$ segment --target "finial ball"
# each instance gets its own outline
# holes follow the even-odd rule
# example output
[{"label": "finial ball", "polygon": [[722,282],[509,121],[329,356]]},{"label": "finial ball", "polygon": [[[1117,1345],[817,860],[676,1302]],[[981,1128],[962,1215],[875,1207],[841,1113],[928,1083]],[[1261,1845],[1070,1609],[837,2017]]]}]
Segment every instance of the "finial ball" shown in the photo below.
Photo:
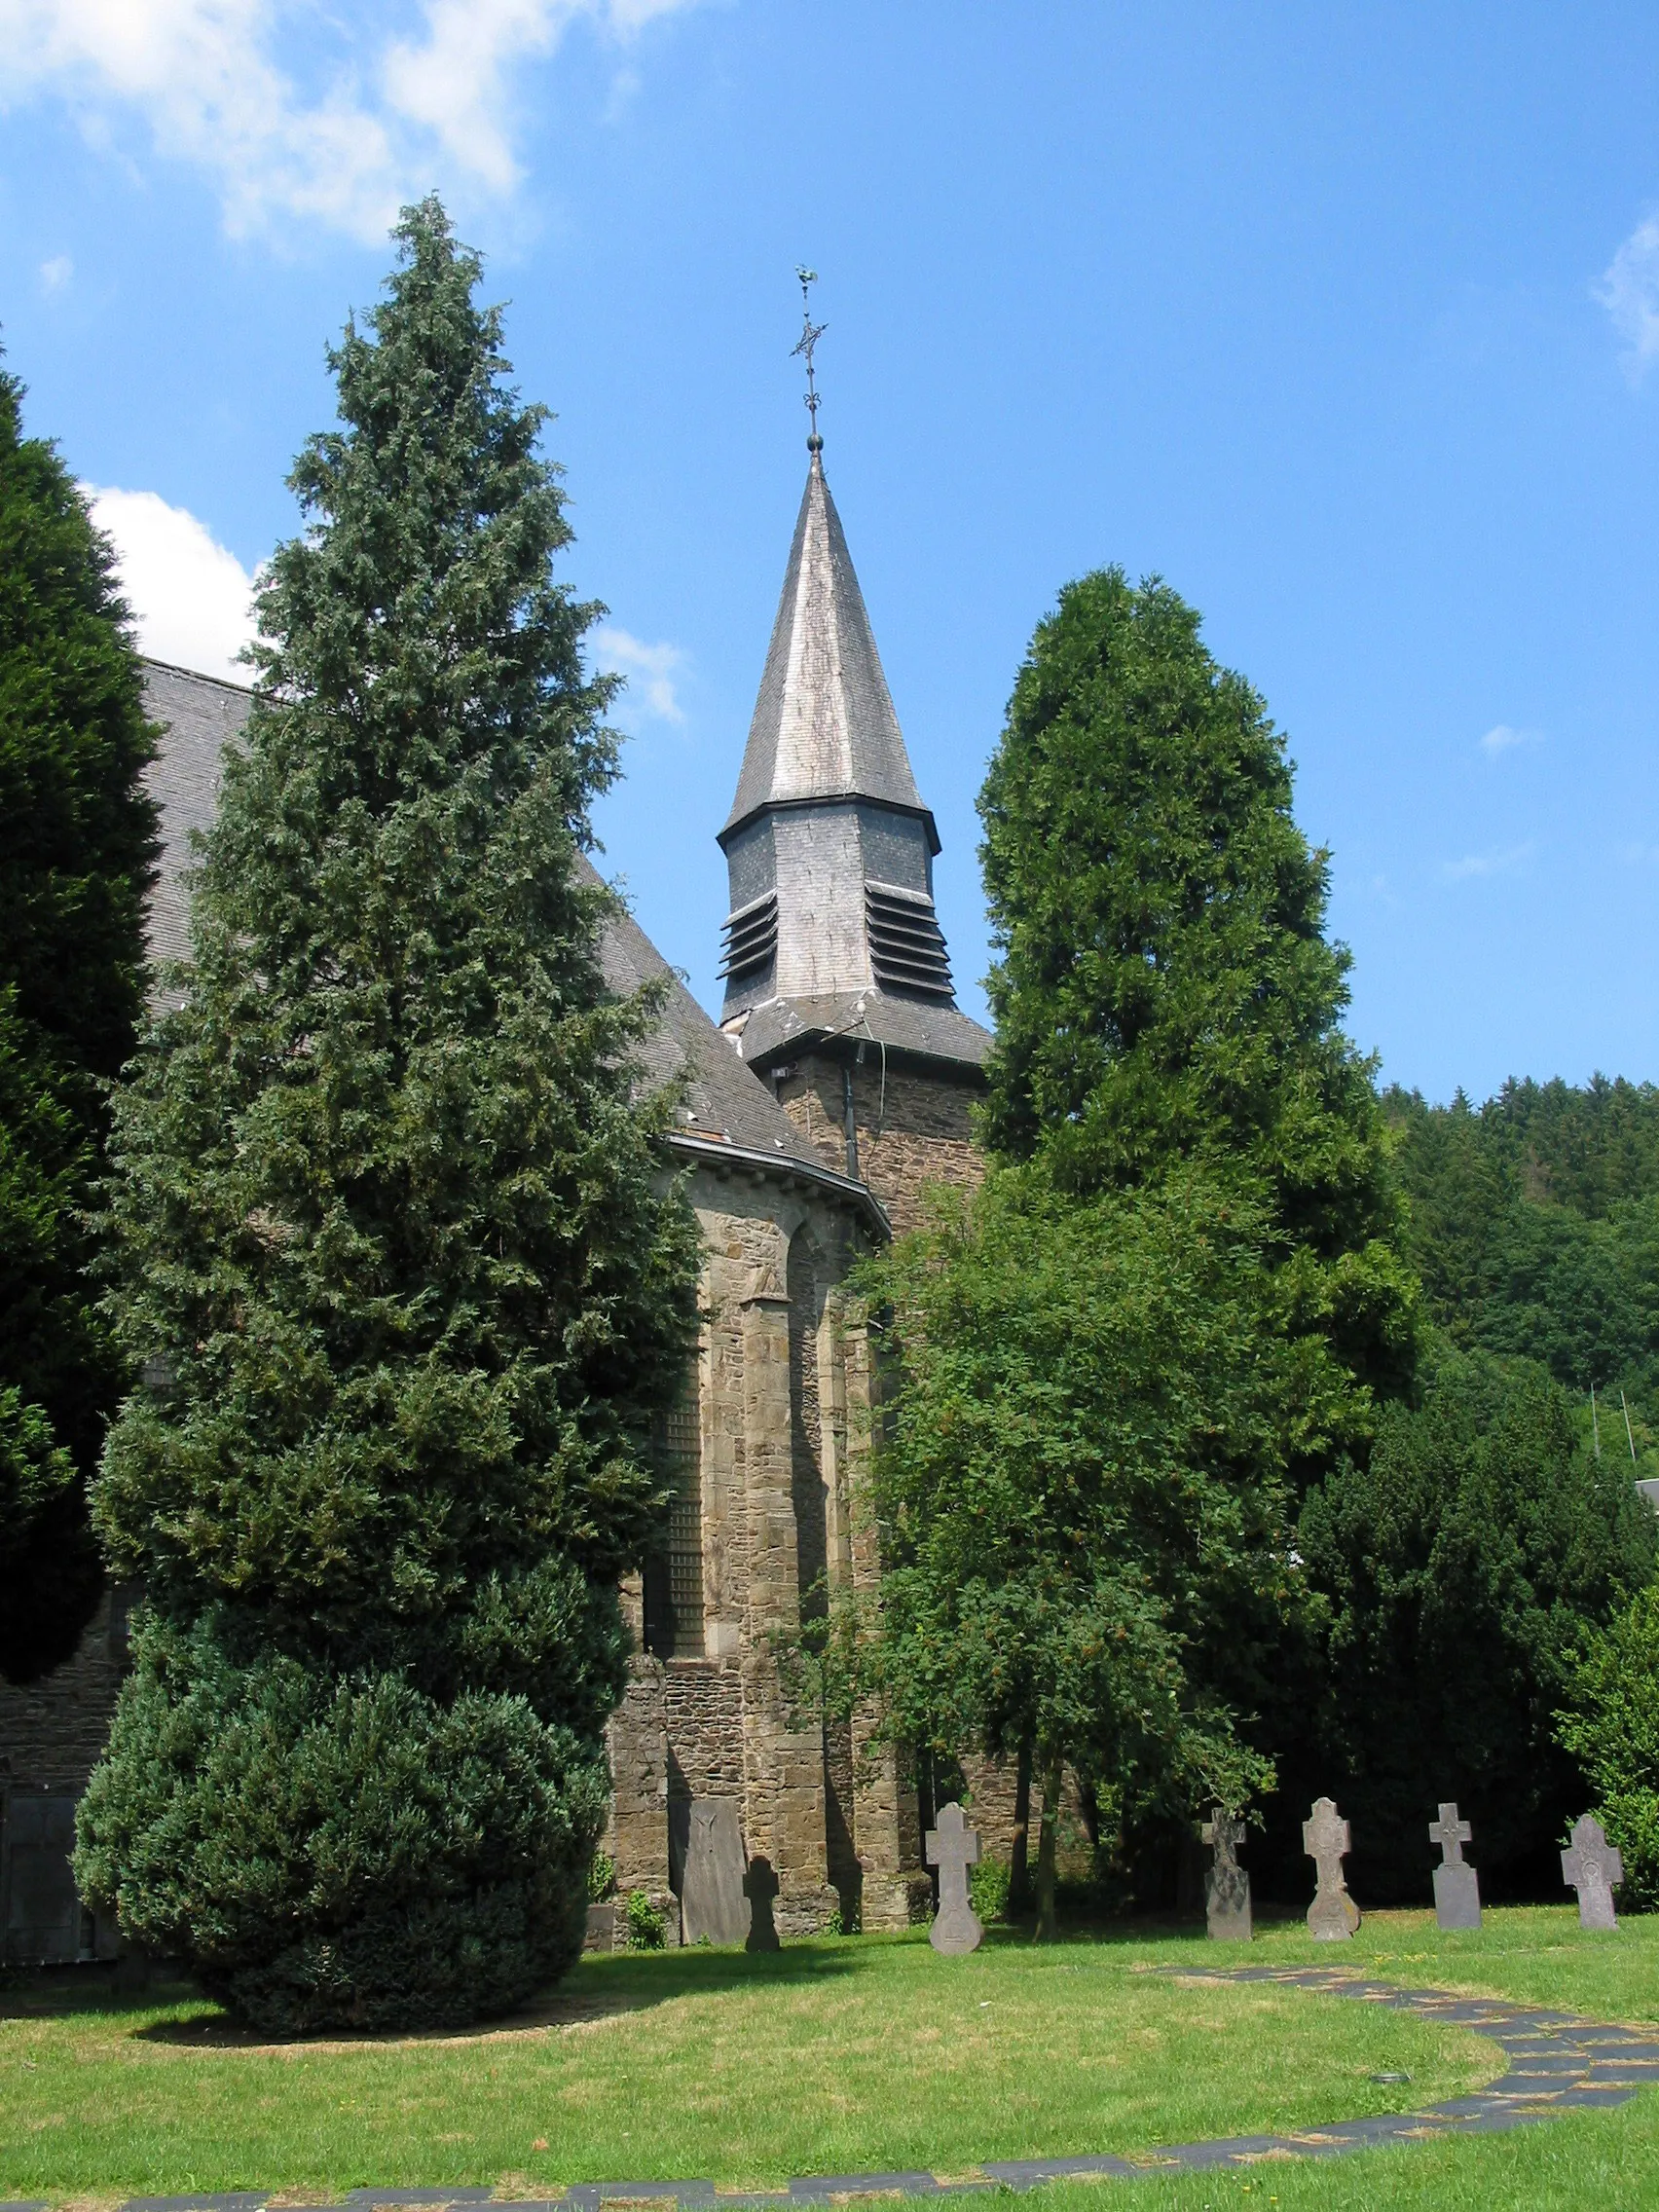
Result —
[{"label": "finial ball", "polygon": [[824,442],[822,436],[816,433],[811,434],[806,442],[809,453],[817,454],[822,452]]}]

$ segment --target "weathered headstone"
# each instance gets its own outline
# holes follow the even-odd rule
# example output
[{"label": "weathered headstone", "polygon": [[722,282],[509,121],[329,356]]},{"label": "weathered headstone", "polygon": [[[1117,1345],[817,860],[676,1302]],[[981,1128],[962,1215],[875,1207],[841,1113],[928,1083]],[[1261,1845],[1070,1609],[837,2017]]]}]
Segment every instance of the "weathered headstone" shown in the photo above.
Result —
[{"label": "weathered headstone", "polygon": [[960,1803],[950,1802],[939,1809],[936,1827],[925,1838],[926,1862],[939,1870],[939,1908],[930,1930],[930,1940],[936,1951],[949,1955],[971,1952],[980,1944],[985,1930],[969,1902],[968,1869],[980,1856],[978,1833],[968,1826]]},{"label": "weathered headstone", "polygon": [[1212,1820],[1201,1827],[1201,1841],[1213,1849],[1213,1862],[1205,1877],[1207,1934],[1210,1939],[1249,1940],[1253,1938],[1252,1903],[1249,1876],[1237,1863],[1236,1851],[1246,1838],[1245,1823],[1235,1820],[1224,1806],[1215,1805]]},{"label": "weathered headstone", "polygon": [[1333,1801],[1323,1796],[1312,1805],[1310,1817],[1303,1825],[1305,1852],[1316,1861],[1316,1896],[1307,1914],[1307,1924],[1314,1938],[1322,1940],[1346,1940],[1356,1933],[1362,1918],[1346,1890],[1341,1862],[1351,1847],[1349,1824],[1341,1818]]},{"label": "weathered headstone", "polygon": [[1470,1823],[1460,1820],[1456,1802],[1441,1802],[1437,1821],[1429,1825],[1429,1838],[1442,1846],[1442,1863],[1433,1870],[1433,1888],[1438,1927],[1443,1930],[1478,1930],[1482,1923],[1477,1870],[1462,1859],[1462,1846],[1473,1839]]},{"label": "weathered headstone", "polygon": [[744,1890],[744,1858],[736,1801],[729,1799],[712,1798],[691,1800],[682,1888],[682,1940],[689,1945],[705,1940],[712,1944],[736,1945],[746,1941],[752,1920]]},{"label": "weathered headstone", "polygon": [[1617,1926],[1611,1891],[1623,1880],[1622,1856],[1617,1848],[1608,1844],[1601,1825],[1588,1813],[1573,1824],[1570,1848],[1561,1854],[1564,1883],[1576,1890],[1581,1928],[1610,1931]]},{"label": "weathered headstone", "polygon": [[744,1895],[750,1900],[751,1912],[745,1947],[748,1951],[773,1951],[781,1948],[780,1939],[773,1916],[773,1902],[779,1892],[780,1884],[769,1860],[762,1856],[751,1859],[742,1884]]}]

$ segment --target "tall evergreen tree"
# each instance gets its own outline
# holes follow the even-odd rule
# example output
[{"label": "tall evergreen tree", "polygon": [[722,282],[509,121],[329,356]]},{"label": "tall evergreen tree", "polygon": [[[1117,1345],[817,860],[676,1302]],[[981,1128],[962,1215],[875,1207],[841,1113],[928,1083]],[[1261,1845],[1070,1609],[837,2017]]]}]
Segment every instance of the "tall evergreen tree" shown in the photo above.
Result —
[{"label": "tall evergreen tree", "polygon": [[1176,1162],[1197,1162],[1267,1212],[1267,1253],[1289,1334],[1325,1340],[1355,1379],[1346,1421],[1302,1456],[1301,1480],[1367,1432],[1372,1398],[1408,1383],[1415,1348],[1413,1284],[1394,1248],[1400,1221],[1370,1068],[1340,1029],[1349,956],[1324,937],[1328,869],[1292,819],[1290,762],[1257,693],[1203,647],[1197,613],[1156,579],[1135,590],[1116,568],[1070,584],[1034,637],[980,799],[985,875],[998,960],[989,982],[998,1030],[983,1128],[995,1153],[1043,1161],[1058,1189],[1079,1195],[1156,1182]]},{"label": "tall evergreen tree", "polygon": [[183,1008],[160,1022],[117,1109],[114,1314],[124,1347],[156,1381],[127,1403],[108,1445],[94,1508],[111,1558],[149,1591],[110,1746],[82,1805],[77,1877],[139,1943],[187,1960],[208,1988],[265,2028],[455,2022],[512,2004],[573,1959],[608,1787],[601,1730],[620,1692],[626,1645],[615,1586],[655,1531],[665,1499],[651,1425],[680,1382],[695,1323],[696,1224],[653,1144],[668,1102],[636,1105],[640,1047],[657,1002],[608,993],[596,953],[609,900],[581,864],[591,799],[615,773],[607,681],[584,674],[580,641],[599,610],[551,579],[550,561],[570,540],[556,470],[535,452],[544,415],[506,387],[498,314],[474,304],[479,268],[432,200],[405,212],[387,296],[331,355],[343,426],[308,442],[290,478],[310,527],[277,552],[260,600],[259,690],[199,872]]},{"label": "tall evergreen tree", "polygon": [[139,663],[113,576],[112,553],[53,445],[23,435],[20,385],[0,372],[0,1675],[26,1681],[69,1656],[97,1597],[102,1575],[87,1521],[85,1489],[119,1394],[120,1370],[86,1273],[92,1253],[84,1222],[108,1127],[104,1085],[131,1054],[142,1002],[142,906],[156,856],[156,813],[141,784],[154,736],[143,716]]}]

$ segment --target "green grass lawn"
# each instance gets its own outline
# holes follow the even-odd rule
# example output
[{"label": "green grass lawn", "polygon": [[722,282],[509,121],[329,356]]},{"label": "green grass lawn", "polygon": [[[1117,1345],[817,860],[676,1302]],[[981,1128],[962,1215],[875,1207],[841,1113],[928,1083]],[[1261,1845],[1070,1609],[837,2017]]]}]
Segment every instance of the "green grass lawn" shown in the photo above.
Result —
[{"label": "green grass lawn", "polygon": [[[964,2173],[979,2159],[1111,2151],[1297,2126],[1428,2103],[1492,2080],[1500,2062],[1493,2046],[1457,2029],[1292,1989],[1187,1983],[1155,1968],[1308,1960],[1629,2020],[1659,2020],[1659,1919],[1586,1937],[1569,1910],[1494,1912],[1478,1936],[1439,1936],[1428,1914],[1377,1914],[1350,1946],[1314,1946],[1294,1923],[1244,1948],[1139,1927],[1039,1949],[1005,1936],[967,1959],[938,1960],[923,1937],[819,1939],[766,1958],[710,1951],[589,1958],[539,2012],[474,2035],[262,2046],[236,2033],[211,2005],[178,1990],[124,2001],[72,1982],[20,1984],[0,1996],[0,2194],[93,2205],[128,2195],[267,2186],[315,2197],[357,2185],[493,2184],[529,2195],[576,2180],[707,2177],[731,2188],[812,2173],[914,2167]],[[1618,2112],[1565,2118],[1514,2136],[1361,2155],[1333,2166],[1276,2166],[1241,2180],[1232,2175],[1135,2185],[1137,2205],[1540,2204],[1659,2203],[1659,2092]],[[1100,2203],[1098,2187],[1044,2195],[1050,2212],[1084,2194]],[[1404,2071],[1409,2087],[1374,2084],[1372,2073]]]}]

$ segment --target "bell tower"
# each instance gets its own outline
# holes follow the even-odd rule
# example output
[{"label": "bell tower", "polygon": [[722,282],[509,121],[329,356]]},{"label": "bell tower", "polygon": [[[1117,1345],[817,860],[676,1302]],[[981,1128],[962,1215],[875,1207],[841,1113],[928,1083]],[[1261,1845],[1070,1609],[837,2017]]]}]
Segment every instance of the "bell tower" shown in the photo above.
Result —
[{"label": "bell tower", "polygon": [[[915,782],[839,517],[824,470],[813,386],[809,469],[733,806],[719,836],[731,889],[722,943],[723,1026],[826,1162],[868,1184],[901,1229],[915,1217],[917,1193],[926,1182],[977,1179],[969,1110],[982,1084],[989,1034],[957,1008],[945,942],[935,911],[933,872],[940,838]],[[800,350],[809,354],[818,334],[808,318]]]}]

